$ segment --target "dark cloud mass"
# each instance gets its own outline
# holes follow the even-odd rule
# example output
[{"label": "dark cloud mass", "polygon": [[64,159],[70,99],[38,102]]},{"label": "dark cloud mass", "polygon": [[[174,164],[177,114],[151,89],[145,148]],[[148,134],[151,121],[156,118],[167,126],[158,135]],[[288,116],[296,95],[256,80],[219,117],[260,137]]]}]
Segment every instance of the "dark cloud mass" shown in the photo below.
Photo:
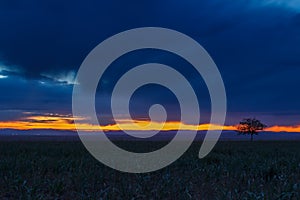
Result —
[{"label": "dark cloud mass", "polygon": [[[254,0],[250,1],[245,0],[235,1],[226,0],[198,1],[154,1],[145,2],[141,1],[6,1],[0,1],[0,88],[2,92],[0,99],[1,110],[34,110],[71,112],[71,96],[73,79],[78,68],[85,57],[95,46],[108,37],[122,31],[132,28],[148,26],[156,26],[174,29],[182,32],[194,38],[208,51],[218,66],[223,77],[227,92],[228,100],[228,123],[232,123],[247,113],[263,117],[278,124],[280,120],[292,121],[297,123],[300,110],[299,78],[300,70],[300,5],[289,3],[285,1]],[[168,56],[159,56],[153,54],[153,59],[165,63],[176,65],[176,59],[170,61]],[[201,80],[190,71],[186,71],[188,79],[196,83]],[[128,58],[125,63],[130,63],[137,60]],[[209,112],[209,104],[204,103],[205,110]],[[202,82],[197,90],[203,90]],[[140,55],[140,60],[149,57]],[[180,68],[185,69],[186,64],[182,64]],[[115,72],[111,72],[108,77],[113,76]]]}]

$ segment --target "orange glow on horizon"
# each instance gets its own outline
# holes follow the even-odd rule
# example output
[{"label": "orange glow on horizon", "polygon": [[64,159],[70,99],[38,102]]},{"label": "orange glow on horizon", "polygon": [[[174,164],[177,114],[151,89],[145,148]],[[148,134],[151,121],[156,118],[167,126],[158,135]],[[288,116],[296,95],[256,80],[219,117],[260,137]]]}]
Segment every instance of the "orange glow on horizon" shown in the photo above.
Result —
[{"label": "orange glow on horizon", "polygon": [[[198,125],[186,124],[181,122],[173,121],[169,121],[164,123],[160,122],[152,122],[145,120],[136,120],[132,121],[127,119],[118,121],[116,124],[112,124],[101,126],[85,123],[83,118],[77,117],[76,118],[69,116],[59,116],[29,116],[20,120],[16,121],[8,121],[0,122],[0,129],[30,130],[37,129],[65,130],[75,131],[76,129],[84,131],[96,131],[100,129],[107,131],[131,130],[134,131],[161,130],[165,131],[178,130],[199,130],[197,131],[206,130],[236,130],[236,127],[233,125],[224,125],[224,126],[212,124],[202,124]],[[276,126],[278,125],[266,128],[265,131],[280,132],[300,132],[300,125],[296,126]],[[75,129],[74,119],[84,122],[77,124]]]},{"label": "orange glow on horizon", "polygon": [[280,132],[300,132],[300,125],[294,126],[280,126],[276,125],[276,126],[269,127],[265,129],[265,131]]}]

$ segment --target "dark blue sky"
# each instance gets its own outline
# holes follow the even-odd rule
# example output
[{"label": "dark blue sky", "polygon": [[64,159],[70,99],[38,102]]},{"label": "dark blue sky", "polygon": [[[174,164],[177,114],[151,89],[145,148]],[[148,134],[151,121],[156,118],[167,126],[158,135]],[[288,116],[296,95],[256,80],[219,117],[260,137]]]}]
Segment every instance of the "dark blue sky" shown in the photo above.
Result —
[{"label": "dark blue sky", "polygon": [[[102,41],[118,32],[137,27],[154,26],[169,28],[185,33],[199,42],[208,52],[214,60],[222,75],[226,88],[228,100],[228,111],[227,124],[237,123],[240,118],[249,117],[255,117],[260,118],[268,124],[294,125],[300,123],[300,95],[299,91],[300,79],[300,1],[270,0],[242,0],[238,1],[228,0],[193,1],[173,1],[129,1],[62,1],[0,1],[0,88],[2,92],[0,98],[0,121],[13,120],[22,117],[22,112],[70,114],[71,110],[72,81],[82,61],[92,49]],[[159,54],[155,52],[136,52],[138,56],[130,55],[126,58],[120,58],[119,65],[126,65],[129,69],[133,64],[139,64],[145,61],[154,61],[171,65],[180,70],[195,84],[195,88],[199,93],[200,106],[206,115],[202,121],[205,122],[209,112],[210,105],[206,89],[200,77],[195,77],[192,70],[187,70],[188,64],[166,53]],[[175,110],[176,102],[172,95],[160,88],[150,87],[136,94],[137,100],[133,107],[137,116],[143,116],[146,107],[156,100],[170,107],[170,111]],[[99,102],[113,86],[114,77],[119,75],[112,69],[105,79],[107,85],[103,94],[99,94]]]}]

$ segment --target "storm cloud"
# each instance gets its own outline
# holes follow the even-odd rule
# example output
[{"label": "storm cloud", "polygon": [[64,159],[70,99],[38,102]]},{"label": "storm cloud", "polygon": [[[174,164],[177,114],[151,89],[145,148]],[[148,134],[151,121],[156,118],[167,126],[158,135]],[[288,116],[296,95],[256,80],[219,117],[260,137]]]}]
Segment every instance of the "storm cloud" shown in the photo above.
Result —
[{"label": "storm cloud", "polygon": [[[9,1],[0,3],[0,23],[1,27],[0,36],[0,88],[2,92],[0,99],[1,110],[36,110],[71,113],[71,101],[72,85],[77,71],[84,59],[91,50],[102,41],[118,32],[137,27],[154,26],[169,28],[185,33],[199,42],[209,53],[216,63],[222,75],[226,88],[228,100],[228,116],[227,123],[233,123],[241,117],[246,117],[244,113],[261,117],[272,123],[297,123],[300,113],[299,75],[300,71],[300,4],[295,1],[266,0],[262,1],[232,1],[228,0],[196,1],[183,2],[184,1],[151,1],[147,2],[135,1],[128,2],[120,1],[88,1],[84,2],[70,1]],[[179,61],[166,55],[146,54],[138,60],[151,60],[176,66]],[[206,89],[200,77],[195,77],[192,71],[186,71],[187,78],[195,83],[195,89],[201,91]],[[203,101],[204,111],[209,113],[209,100]],[[123,63],[137,62],[135,57],[126,59]],[[172,100],[167,97],[161,101],[172,104]],[[210,98],[206,95],[198,95],[199,100]],[[188,65],[183,63],[178,68],[186,69]],[[112,77],[116,74],[112,71],[107,77]],[[109,88],[113,82],[107,78]],[[157,91],[152,91],[153,95],[157,95]]]}]

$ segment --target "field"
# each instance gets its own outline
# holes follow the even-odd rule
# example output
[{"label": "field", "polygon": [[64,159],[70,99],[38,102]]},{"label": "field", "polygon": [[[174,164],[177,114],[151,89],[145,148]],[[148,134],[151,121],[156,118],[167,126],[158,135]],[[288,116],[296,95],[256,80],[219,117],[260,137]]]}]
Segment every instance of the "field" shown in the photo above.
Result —
[{"label": "field", "polygon": [[[201,160],[197,158],[198,153],[201,143],[196,143],[178,160],[170,166],[155,172],[144,174],[134,174],[122,173],[111,169],[98,162],[88,153],[80,142],[72,141],[68,142],[0,142],[0,199],[300,199],[300,147],[299,142],[277,141],[268,142],[264,141],[248,142],[219,142],[212,152],[205,158]],[[120,142],[119,145],[125,148],[131,148],[137,151],[143,151],[147,148],[156,148],[165,144],[157,142],[150,143]]]}]

